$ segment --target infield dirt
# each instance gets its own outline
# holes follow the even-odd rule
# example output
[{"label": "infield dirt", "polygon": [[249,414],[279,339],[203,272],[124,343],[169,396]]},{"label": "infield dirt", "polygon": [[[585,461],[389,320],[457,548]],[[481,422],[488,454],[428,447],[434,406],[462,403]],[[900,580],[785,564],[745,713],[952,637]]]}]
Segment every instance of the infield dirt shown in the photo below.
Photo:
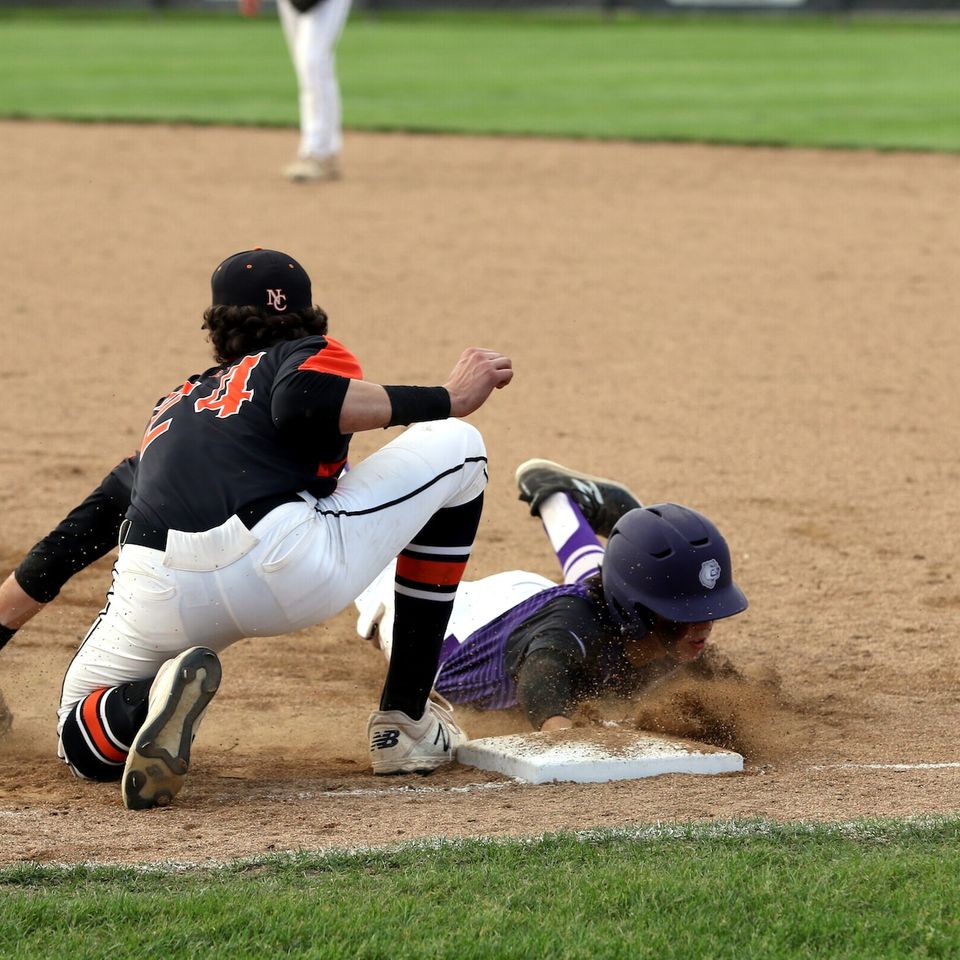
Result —
[{"label": "infield dirt", "polygon": [[[491,480],[470,578],[517,567],[556,576],[554,559],[538,525],[516,499],[512,470],[537,455],[627,481],[646,503],[670,499],[702,509],[725,531],[751,609],[714,631],[715,648],[738,672],[711,680],[688,676],[635,704],[593,704],[582,719],[615,718],[734,746],[746,754],[745,774],[716,777],[673,776],[603,785],[524,786],[459,766],[424,778],[373,778],[366,762],[364,728],[383,676],[380,655],[356,638],[351,612],[295,636],[239,643],[224,654],[224,682],[197,739],[190,778],[174,807],[145,813],[125,812],[116,786],[77,782],[55,756],[55,711],[63,673],[109,584],[109,558],[82,574],[0,654],[0,686],[15,716],[12,733],[0,741],[0,863],[201,861],[290,849],[387,843],[416,837],[538,833],[545,830],[755,816],[789,820],[956,812],[960,807],[960,767],[891,770],[857,764],[957,764],[960,703],[960,424],[957,399],[960,158],[954,156],[770,150],[558,141],[350,135],[342,183],[297,186],[277,176],[295,145],[294,131],[3,122],[0,292],[5,318],[0,365],[0,575],[136,445],[154,399],[209,364],[200,322],[211,270],[226,254],[256,245],[284,248],[305,263],[334,334],[358,353],[370,380],[440,383],[467,344],[491,345],[513,356],[516,380],[470,419],[485,432]],[[519,714],[460,711],[474,736],[523,730]],[[355,461],[389,437],[377,431],[354,439]]]}]

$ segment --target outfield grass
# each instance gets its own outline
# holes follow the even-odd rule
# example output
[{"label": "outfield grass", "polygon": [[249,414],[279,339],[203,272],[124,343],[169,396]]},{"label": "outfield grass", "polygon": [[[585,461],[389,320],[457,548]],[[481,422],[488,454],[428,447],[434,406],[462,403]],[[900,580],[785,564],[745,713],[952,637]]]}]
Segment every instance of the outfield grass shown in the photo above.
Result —
[{"label": "outfield grass", "polygon": [[[338,50],[346,126],[355,129],[473,132],[717,142],[960,150],[960,21],[848,20],[821,18],[656,18],[622,15],[610,23],[593,14],[477,14],[358,16],[351,18]],[[8,11],[0,16],[0,115],[10,117],[296,125],[295,77],[274,14],[247,21],[234,14],[33,13]]]},{"label": "outfield grass", "polygon": [[0,954],[5,958],[183,957],[305,956],[359,958],[480,957],[687,958],[803,958],[954,957],[960,954],[959,819],[910,822],[865,822],[843,826],[779,826],[761,821],[551,836],[528,842],[464,842],[407,845],[393,850],[294,855],[189,872],[96,868],[55,869],[28,866],[0,871]]}]

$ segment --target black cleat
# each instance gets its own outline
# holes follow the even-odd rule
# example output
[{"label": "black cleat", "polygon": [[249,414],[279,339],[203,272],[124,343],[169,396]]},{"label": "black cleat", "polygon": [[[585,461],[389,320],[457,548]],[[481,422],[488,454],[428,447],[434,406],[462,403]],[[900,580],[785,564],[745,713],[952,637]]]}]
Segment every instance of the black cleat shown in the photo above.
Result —
[{"label": "black cleat", "polygon": [[191,745],[202,715],[218,688],[222,677],[222,669],[217,655],[206,647],[193,647],[162,665],[150,690],[148,715],[128,754],[122,780],[123,804],[129,809],[147,809],[157,806],[167,806],[181,789],[189,766]]},{"label": "black cleat", "polygon": [[624,486],[611,480],[575,471],[549,460],[532,459],[523,463],[517,468],[515,476],[520,493],[519,499],[530,504],[531,515],[538,516],[541,504],[549,496],[560,491],[569,494],[578,505],[594,532],[599,536],[608,537],[615,523],[628,511],[642,507],[642,503]]}]

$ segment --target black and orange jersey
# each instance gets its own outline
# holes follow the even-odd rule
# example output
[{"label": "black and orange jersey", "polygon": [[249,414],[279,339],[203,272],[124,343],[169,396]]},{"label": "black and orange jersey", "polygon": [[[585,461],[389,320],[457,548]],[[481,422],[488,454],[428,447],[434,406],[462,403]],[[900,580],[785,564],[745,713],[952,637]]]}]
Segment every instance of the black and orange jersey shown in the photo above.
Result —
[{"label": "black and orange jersey", "polygon": [[196,375],[158,402],[144,432],[127,519],[155,528],[197,532],[218,526],[243,507],[262,498],[305,490],[321,498],[332,493],[345,463],[351,436],[339,433],[340,412],[350,379],[360,379],[363,373],[355,356],[336,340],[323,336],[314,336],[282,343]]}]

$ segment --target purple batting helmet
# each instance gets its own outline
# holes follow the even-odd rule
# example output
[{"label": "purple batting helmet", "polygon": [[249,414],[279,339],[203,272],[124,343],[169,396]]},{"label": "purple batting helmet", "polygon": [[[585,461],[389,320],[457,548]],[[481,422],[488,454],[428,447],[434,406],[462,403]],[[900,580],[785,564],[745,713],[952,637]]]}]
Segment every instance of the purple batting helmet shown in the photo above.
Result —
[{"label": "purple batting helmet", "polygon": [[710,621],[735,615],[748,608],[746,597],[733,581],[729,548],[715,525],[706,517],[689,508],[671,503],[664,503],[631,510],[622,516],[611,530],[601,569],[604,598],[615,620],[622,625],[629,624],[649,611],[671,621],[686,623]]}]

